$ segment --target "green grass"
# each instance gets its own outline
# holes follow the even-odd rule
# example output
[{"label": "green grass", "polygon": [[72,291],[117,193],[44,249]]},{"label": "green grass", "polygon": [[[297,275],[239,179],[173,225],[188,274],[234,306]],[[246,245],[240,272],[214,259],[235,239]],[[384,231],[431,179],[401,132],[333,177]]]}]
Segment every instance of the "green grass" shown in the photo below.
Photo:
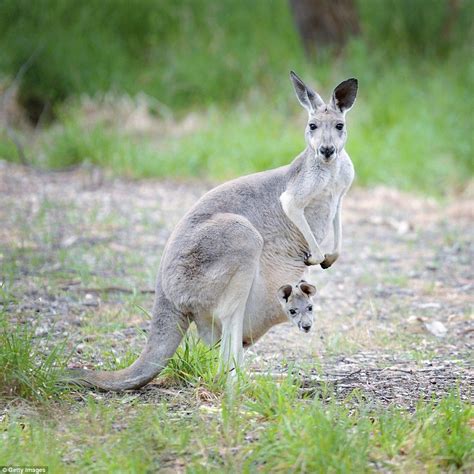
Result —
[{"label": "green grass", "polygon": [[198,387],[203,386],[214,392],[222,391],[225,386],[226,378],[224,373],[219,371],[219,346],[208,347],[200,342],[196,335],[192,334],[186,334],[183,341],[177,351],[168,363],[167,367],[163,370],[160,376],[168,379],[170,383],[177,383],[186,386]]},{"label": "green grass", "polygon": [[9,401],[17,399],[25,399],[34,402],[46,402],[52,399],[57,399],[63,392],[64,386],[60,383],[61,377],[68,361],[68,356],[65,342],[57,343],[53,345],[48,338],[39,342],[34,333],[35,326],[22,321],[21,315],[17,312],[15,324],[10,319],[7,310],[12,304],[17,304],[12,288],[18,268],[5,262],[0,277],[0,406],[2,400]]},{"label": "green grass", "polygon": [[143,404],[136,397],[118,396],[106,401],[89,396],[72,411],[68,402],[57,403],[51,417],[38,416],[26,419],[14,415],[0,422],[3,439],[0,445],[0,460],[3,464],[19,464],[18,451],[24,464],[48,465],[54,472],[81,472],[92,469],[98,472],[137,472],[182,466],[189,472],[344,472],[351,473],[368,472],[376,466],[400,472],[438,472],[462,469],[467,473],[473,466],[472,408],[460,400],[456,394],[449,395],[438,403],[420,402],[415,413],[408,413],[398,409],[382,410],[367,407],[362,403],[356,411],[334,403],[299,397],[296,381],[291,377],[281,383],[263,377],[253,380],[251,390],[244,390],[231,400],[225,397],[212,403],[199,403],[193,396],[187,395],[186,401]]},{"label": "green grass", "polygon": [[[85,162],[104,167],[116,174],[134,177],[205,177],[218,181],[287,164],[304,148],[303,130],[305,122],[305,113],[297,104],[288,80],[285,95],[274,102],[261,93],[253,102],[249,99],[235,107],[211,108],[195,112],[196,128],[190,131],[180,131],[181,122],[156,121],[156,136],[153,131],[144,135],[122,129],[121,125],[101,120],[91,124],[83,114],[80,104],[62,109],[60,124],[42,134],[39,142],[28,150],[28,155],[42,166],[60,168]],[[471,132],[473,99],[464,95],[465,88],[473,81],[472,67],[467,64],[454,74],[447,64],[426,65],[427,73],[421,76],[407,64],[393,65],[392,74],[380,77],[374,85],[361,78],[360,95],[353,111],[349,112],[348,121],[349,137],[347,149],[354,161],[358,185],[388,184],[406,190],[442,195],[463,187],[473,175],[473,141]],[[160,129],[173,126],[179,135],[161,133]],[[4,158],[16,160],[16,151],[3,153]],[[362,61],[354,66],[355,76],[362,65]],[[327,97],[331,91],[327,85],[323,90]],[[330,78],[327,83],[334,85],[338,80]],[[350,74],[340,71],[339,79]]]},{"label": "green grass", "polygon": [[[301,389],[300,376],[302,369],[293,367],[278,380],[269,375],[240,374],[230,392],[218,370],[218,347],[208,348],[192,336],[187,336],[152,390],[139,393],[103,394],[66,388],[60,384],[61,369],[67,362],[67,355],[61,346],[47,352],[41,349],[32,329],[14,329],[4,313],[0,333],[0,404],[9,404],[0,420],[0,465],[47,465],[52,472],[116,471],[137,472],[167,468],[175,470],[184,467],[190,472],[335,472],[360,473],[382,468],[402,472],[440,472],[460,470],[467,472],[474,467],[474,437],[472,432],[473,408],[454,392],[437,401],[420,401],[413,413],[394,407],[388,409],[364,402],[364,389],[354,392],[345,400],[338,399],[329,385],[323,385],[310,394]],[[129,349],[120,359],[109,357],[106,368],[115,369],[130,364],[134,355]],[[3,307],[14,298],[7,287],[3,288]]]},{"label": "green grass", "polygon": [[0,398],[10,399],[21,398],[42,402],[58,396],[62,391],[60,379],[67,362],[64,343],[58,344],[54,347],[46,350],[40,348],[31,328],[19,326],[15,329],[4,320],[4,316],[0,315]]},{"label": "green grass", "polygon": [[453,22],[449,24],[449,18],[452,11],[453,3],[448,0],[433,0],[429,1],[417,0],[385,0],[381,2],[377,0],[357,0],[364,36],[367,42],[389,56],[398,55],[419,55],[428,56],[437,55],[441,56],[445,55],[465,41],[467,35],[472,34],[472,19],[473,7],[472,2],[458,2],[458,15],[452,18]]},{"label": "green grass", "polygon": [[[16,398],[40,403],[40,411],[27,417],[13,406],[0,421],[2,440],[0,444],[0,465],[47,465],[52,472],[117,471],[130,472],[183,467],[190,472],[325,472],[360,473],[382,468],[402,472],[452,472],[458,469],[467,472],[474,467],[474,437],[472,431],[474,409],[454,392],[437,401],[420,401],[413,413],[393,407],[386,409],[364,403],[363,390],[354,393],[344,402],[337,402],[330,386],[324,386],[310,396],[300,389],[299,379],[292,369],[280,381],[266,375],[249,376],[242,373],[229,393],[218,377],[217,348],[207,348],[192,337],[187,337],[161,376],[166,382],[167,394],[176,394],[166,400],[156,399],[151,403],[138,394],[119,394],[108,396],[84,392],[83,397],[59,397],[57,373],[51,367],[65,364],[66,358],[58,350],[46,360],[35,348],[32,337],[23,331],[0,339],[0,367],[8,367],[0,375],[3,387],[14,387]],[[13,394],[2,391],[1,396],[11,399]]]},{"label": "green grass", "polygon": [[[261,95],[253,104],[246,102],[234,108],[211,109],[198,112],[197,129],[190,132],[183,132],[178,138],[170,136],[137,135],[103,123],[91,126],[81,122],[80,111],[69,111],[62,125],[45,137],[43,152],[46,166],[61,167],[86,161],[132,177],[209,177],[216,180],[222,180],[287,164],[304,148],[303,130],[305,122],[305,112],[299,108],[288,80],[285,98],[273,102]],[[472,99],[464,97],[465,83],[473,74],[466,65],[465,75],[460,70],[455,74],[441,64],[430,67],[428,76],[421,77],[406,64],[401,64],[393,74],[381,77],[375,85],[361,81],[359,99],[348,117],[349,138],[347,148],[354,162],[358,185],[373,185],[381,183],[405,189],[442,195],[462,186],[473,174],[472,118],[470,111],[474,105]],[[329,95],[330,87],[325,87],[325,96]],[[339,78],[345,77],[341,71]]]}]

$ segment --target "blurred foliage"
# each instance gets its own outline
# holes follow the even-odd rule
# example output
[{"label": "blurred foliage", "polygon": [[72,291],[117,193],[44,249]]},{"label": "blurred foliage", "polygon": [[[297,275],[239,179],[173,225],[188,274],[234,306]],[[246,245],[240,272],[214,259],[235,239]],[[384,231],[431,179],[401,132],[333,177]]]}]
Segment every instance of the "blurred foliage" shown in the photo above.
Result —
[{"label": "blurred foliage", "polygon": [[232,1],[185,0],[178,2],[170,0],[93,0],[82,2],[71,0],[4,0],[0,5],[0,43],[2,51],[0,69],[13,76],[32,54],[37,54],[34,63],[25,75],[21,88],[21,98],[24,103],[59,101],[72,94],[85,93],[91,94],[112,89],[133,93],[143,90],[174,108],[197,103],[201,104],[234,100],[251,87],[271,82],[274,71],[288,70],[298,55],[300,64],[303,58],[286,2],[282,0],[272,2],[264,1],[243,0],[237,3]]},{"label": "blurred foliage", "polygon": [[[288,71],[293,68],[326,98],[341,79],[355,75],[360,81],[359,99],[349,117],[349,148],[361,184],[382,183],[441,194],[466,182],[473,173],[472,149],[474,65],[472,53],[474,2],[465,0],[357,0],[362,34],[350,41],[343,52],[318,51],[318,57],[306,58],[286,0],[233,1],[187,0],[176,2],[169,0],[91,0],[83,2],[68,0],[3,0],[0,4],[0,72],[11,79],[30,58],[31,64],[20,83],[20,100],[36,119],[50,103],[57,118],[56,125],[45,131],[35,150],[28,151],[44,165],[62,167],[88,161],[133,176],[187,176],[202,175],[223,179],[288,163],[303,147],[304,112],[298,107],[288,80]],[[93,122],[84,112],[80,96],[93,96],[98,108],[105,93],[110,91],[118,97],[146,93],[148,112],[159,116],[163,123],[155,123],[155,131],[146,135],[129,133],[120,125],[106,120]],[[4,134],[0,136],[0,157],[14,160],[18,157],[10,139]],[[193,109],[198,116],[192,129],[180,131],[180,119]],[[170,119],[175,130],[170,134],[160,132]]]},{"label": "blurred foliage", "polygon": [[[82,2],[71,0],[3,0],[0,4],[0,71],[13,76],[33,54],[34,60],[21,83],[21,98],[24,103],[30,105],[61,101],[70,95],[85,93],[91,94],[112,89],[132,93],[143,90],[173,108],[216,102],[229,102],[240,98],[245,91],[255,87],[276,89],[283,71],[293,68],[301,70],[306,62],[286,0],[234,1],[184,0],[177,2],[170,0],[90,0]],[[466,41],[472,23],[474,2],[463,1],[450,29],[449,0],[358,0],[363,36],[376,52],[401,54],[426,53],[444,54]]]},{"label": "blurred foliage", "polygon": [[371,47],[382,51],[390,56],[437,55],[445,55],[455,48],[465,48],[467,44],[472,43],[474,4],[471,0],[357,0],[364,36]]}]

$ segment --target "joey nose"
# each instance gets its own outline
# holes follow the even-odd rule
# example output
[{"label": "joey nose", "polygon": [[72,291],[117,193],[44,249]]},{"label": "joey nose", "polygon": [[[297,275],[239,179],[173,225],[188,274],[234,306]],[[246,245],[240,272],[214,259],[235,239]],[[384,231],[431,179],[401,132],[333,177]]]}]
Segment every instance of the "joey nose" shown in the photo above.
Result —
[{"label": "joey nose", "polygon": [[305,332],[309,332],[309,331],[311,328],[311,324],[307,323],[303,323],[301,326],[301,329]]},{"label": "joey nose", "polygon": [[330,158],[334,153],[335,151],[335,147],[333,146],[321,146],[319,149],[320,153],[326,157],[326,158]]}]

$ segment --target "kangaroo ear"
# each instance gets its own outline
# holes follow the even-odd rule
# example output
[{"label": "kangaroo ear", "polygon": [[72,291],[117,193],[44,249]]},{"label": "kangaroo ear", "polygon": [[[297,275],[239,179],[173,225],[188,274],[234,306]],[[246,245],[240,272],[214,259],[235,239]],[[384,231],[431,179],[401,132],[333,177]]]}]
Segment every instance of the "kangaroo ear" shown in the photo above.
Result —
[{"label": "kangaroo ear", "polygon": [[316,287],[304,281],[299,284],[299,286],[300,290],[306,295],[310,298],[316,294]]},{"label": "kangaroo ear", "polygon": [[347,112],[353,105],[355,101],[357,93],[358,87],[358,82],[356,78],[351,78],[346,80],[341,83],[334,89],[330,104],[332,108],[343,113]]},{"label": "kangaroo ear", "polygon": [[282,302],[288,302],[288,300],[292,292],[292,286],[287,284],[280,287],[278,291],[278,297],[281,303]]},{"label": "kangaroo ear", "polygon": [[314,112],[319,106],[324,105],[324,102],[320,96],[310,88],[306,86],[302,80],[292,71],[290,71],[290,77],[298,99],[301,105],[310,113]]}]

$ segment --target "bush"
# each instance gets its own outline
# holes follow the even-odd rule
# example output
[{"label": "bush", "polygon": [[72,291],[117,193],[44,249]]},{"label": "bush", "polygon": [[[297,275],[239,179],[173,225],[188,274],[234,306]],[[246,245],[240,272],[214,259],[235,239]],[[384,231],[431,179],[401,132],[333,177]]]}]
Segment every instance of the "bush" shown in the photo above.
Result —
[{"label": "bush", "polygon": [[[86,161],[134,176],[186,176],[206,175],[219,180],[288,163],[304,146],[301,131],[304,116],[296,103],[288,79],[288,70],[295,69],[327,99],[334,85],[344,77],[359,77],[360,93],[356,107],[349,117],[350,135],[348,146],[361,184],[381,183],[442,194],[454,186],[462,186],[472,173],[472,119],[474,72],[470,49],[473,2],[462,2],[454,17],[450,0],[358,0],[362,34],[349,42],[342,55],[335,57],[327,50],[309,61],[304,56],[287,0],[259,1],[161,0],[158,5],[151,0],[111,0],[80,2],[69,0],[5,0],[0,3],[0,70],[11,76],[35,54],[21,83],[20,96],[35,121],[49,102],[62,125],[46,131],[48,141],[42,150],[31,150],[29,158],[54,167],[64,167]],[[199,106],[199,123],[192,132],[148,137],[131,135],[105,121],[97,125],[88,117],[81,117],[74,100],[54,106],[70,95],[90,94],[98,101],[105,90],[132,97],[141,91],[155,98],[148,103],[150,113],[167,117]],[[18,153],[8,136],[0,136],[0,157],[16,161]],[[163,122],[156,121],[157,130]]]},{"label": "bush", "polygon": [[48,102],[53,104],[71,95],[83,93],[91,94],[112,89],[133,93],[143,90],[165,103],[178,107],[221,101],[228,102],[237,98],[256,84],[272,83],[275,70],[288,70],[295,61],[302,61],[302,55],[286,2],[278,0],[271,3],[246,0],[237,3],[230,0],[211,2],[204,0],[189,0],[178,2],[163,0],[158,4],[150,0],[100,0],[85,2],[70,0],[44,0],[33,2],[26,0],[6,0],[0,4],[0,43],[2,51],[0,70],[13,76],[33,54],[34,59],[21,84],[20,100],[36,114]]},{"label": "bush", "polygon": [[[301,70],[306,63],[287,0],[236,1],[185,0],[178,2],[171,0],[91,0],[84,2],[69,0],[4,0],[0,4],[0,70],[12,77],[30,57],[35,56],[21,83],[21,101],[37,116],[47,103],[54,104],[71,95],[116,90],[133,94],[142,90],[175,109],[197,104],[231,102],[240,98],[250,89],[257,87],[274,92],[289,69]],[[406,0],[360,0],[358,4],[363,37],[375,52],[382,55],[442,54],[468,43],[474,2],[462,2],[460,9],[452,16],[448,0]]]},{"label": "bush", "polygon": [[464,47],[469,44],[472,33],[472,20],[474,12],[474,3],[470,1],[453,2],[449,0],[358,0],[358,4],[364,37],[372,47],[383,51],[391,56],[434,55],[445,55],[455,48]]}]

